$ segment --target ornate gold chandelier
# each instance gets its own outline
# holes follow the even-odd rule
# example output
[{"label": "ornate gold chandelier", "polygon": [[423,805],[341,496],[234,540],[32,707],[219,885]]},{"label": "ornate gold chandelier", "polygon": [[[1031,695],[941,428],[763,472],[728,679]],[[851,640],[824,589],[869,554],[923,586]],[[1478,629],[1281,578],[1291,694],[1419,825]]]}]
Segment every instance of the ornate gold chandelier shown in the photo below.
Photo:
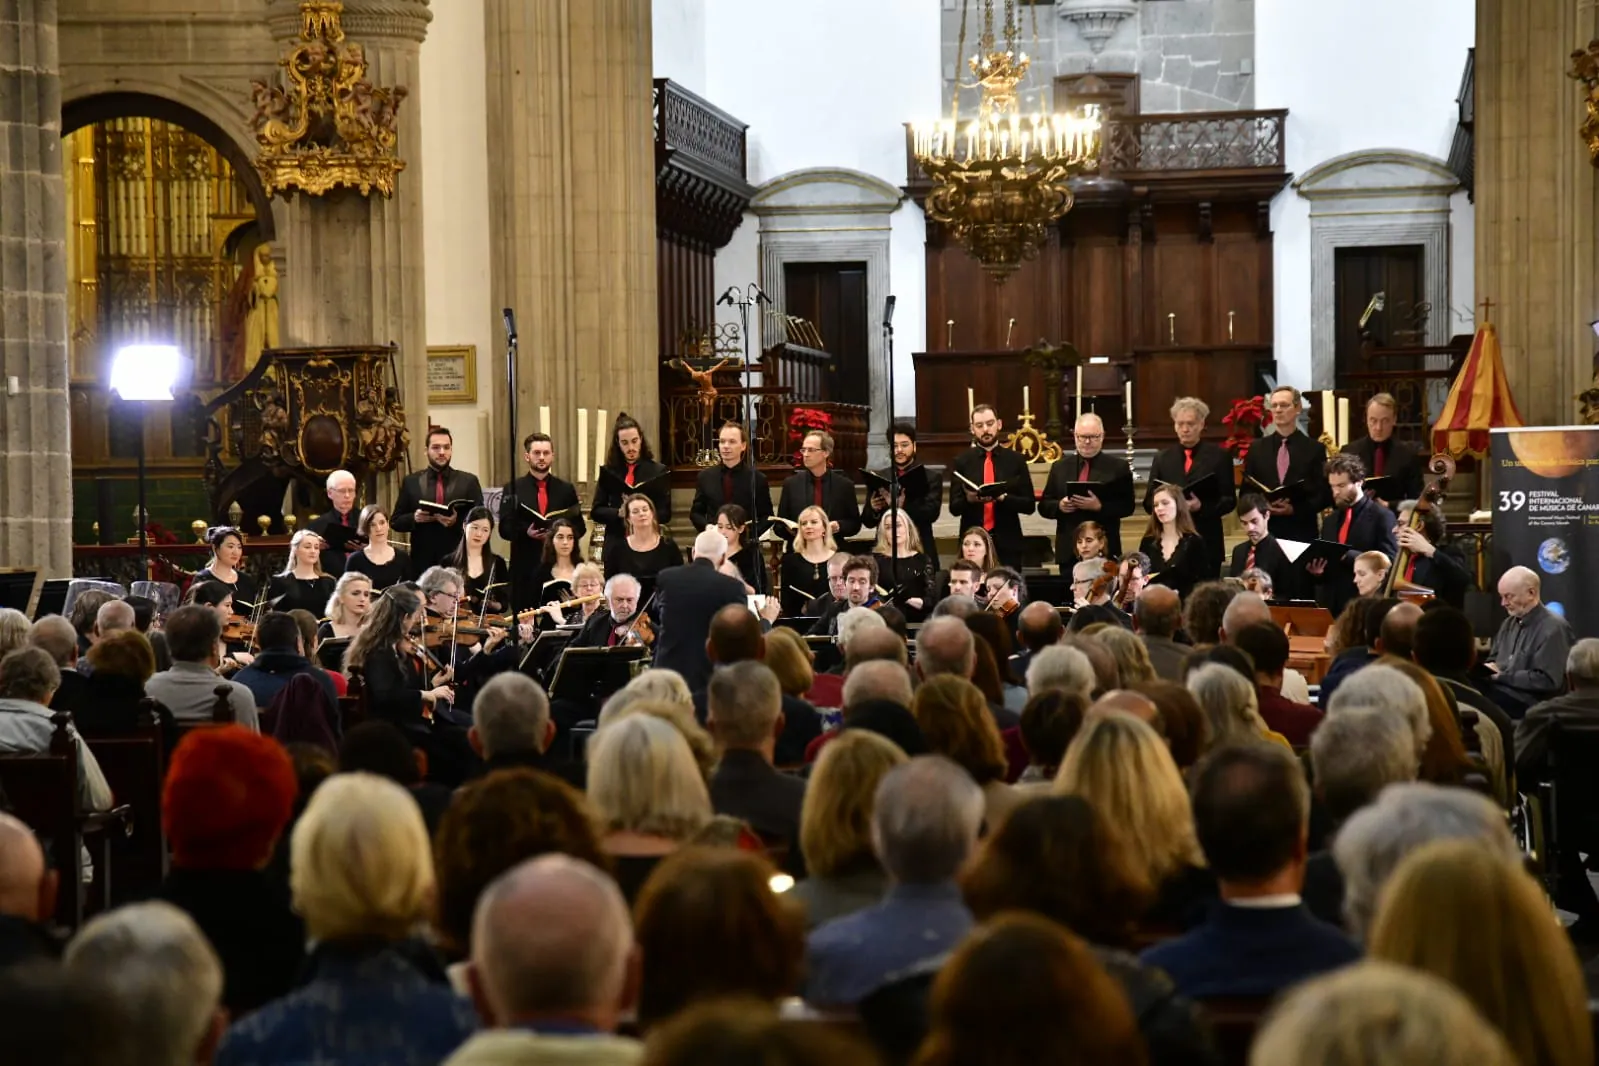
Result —
[{"label": "ornate gold chandelier", "polygon": [[[959,78],[952,93],[951,118],[913,128],[913,150],[917,162],[934,184],[924,208],[928,217],[949,227],[952,233],[999,283],[1005,281],[1023,262],[1034,258],[1047,237],[1048,227],[1071,209],[1074,199],[1068,180],[1098,165],[1100,124],[1097,107],[1079,113],[1049,114],[1042,106],[1036,114],[1022,116],[1016,89],[1028,72],[1031,58],[1018,50],[1014,0],[1004,0],[1003,50],[995,45],[993,0],[984,0],[983,22],[978,51],[966,60],[981,94],[976,117],[962,123]],[[962,12],[959,51],[964,53],[969,2]]]}]

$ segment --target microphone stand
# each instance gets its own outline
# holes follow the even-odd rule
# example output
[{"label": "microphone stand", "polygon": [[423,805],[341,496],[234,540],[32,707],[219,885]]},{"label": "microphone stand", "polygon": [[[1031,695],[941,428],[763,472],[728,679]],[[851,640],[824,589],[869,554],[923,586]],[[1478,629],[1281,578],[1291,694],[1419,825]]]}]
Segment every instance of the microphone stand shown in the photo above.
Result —
[{"label": "microphone stand", "polygon": [[[517,438],[517,372],[518,338],[514,309],[507,307],[502,310],[506,340],[507,424],[509,428],[511,461],[506,489],[502,497],[501,514],[514,516],[518,503],[515,487],[521,455]],[[507,645],[514,648],[519,640],[519,624],[517,614],[517,594],[514,571],[508,573],[507,592],[507,616],[509,620]]]},{"label": "microphone stand", "polygon": [[[761,486],[757,457],[753,449],[754,433],[753,396],[746,376],[750,365],[750,332],[749,328],[750,308],[770,300],[757,284],[751,282],[739,297],[728,300],[739,309],[744,349],[743,398],[745,437],[747,446],[745,458],[749,465],[751,506],[749,543],[745,549],[754,551],[756,560],[754,590],[756,595],[764,595],[768,582],[768,577],[760,540],[765,531],[761,526],[758,503]],[[723,296],[730,297],[738,291],[735,287]]]},{"label": "microphone stand", "polygon": [[898,519],[901,514],[905,514],[905,521],[910,520],[899,504],[899,480],[898,467],[894,455],[894,436],[895,406],[893,344],[894,333],[892,323],[896,297],[890,294],[885,301],[883,326],[887,369],[887,415],[886,436],[889,452],[889,507],[886,514],[889,523],[891,587],[898,598],[903,595],[899,577],[900,569]]}]

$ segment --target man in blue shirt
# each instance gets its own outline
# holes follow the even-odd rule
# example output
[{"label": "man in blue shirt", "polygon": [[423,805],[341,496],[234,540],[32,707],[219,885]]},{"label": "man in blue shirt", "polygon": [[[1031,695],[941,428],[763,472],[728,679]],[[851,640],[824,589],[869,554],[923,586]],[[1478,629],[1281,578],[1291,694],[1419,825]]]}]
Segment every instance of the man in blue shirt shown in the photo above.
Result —
[{"label": "man in blue shirt", "polygon": [[875,850],[892,884],[881,903],[819,926],[808,938],[809,973],[805,999],[820,1009],[850,1008],[901,973],[951,951],[974,924],[954,878],[976,846],[984,811],[983,792],[963,769],[942,756],[918,756],[888,772],[875,793],[872,831]]},{"label": "man in blue shirt", "polygon": [[1194,999],[1225,997],[1269,997],[1300,981],[1358,960],[1360,948],[1339,930],[1313,917],[1300,899],[1306,865],[1310,793],[1301,768],[1288,750],[1280,745],[1261,743],[1220,748],[1200,764],[1195,777],[1193,803],[1196,831],[1208,863],[1218,880],[1220,899],[1207,920],[1187,934],[1143,952],[1142,961],[1165,970],[1182,993]]}]

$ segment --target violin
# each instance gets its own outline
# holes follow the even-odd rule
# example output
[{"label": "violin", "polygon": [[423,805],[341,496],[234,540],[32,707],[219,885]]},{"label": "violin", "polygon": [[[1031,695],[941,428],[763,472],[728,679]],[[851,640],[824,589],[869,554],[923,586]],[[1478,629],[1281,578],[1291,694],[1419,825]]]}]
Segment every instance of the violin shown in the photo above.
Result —
[{"label": "violin", "polygon": [[990,598],[985,610],[998,614],[1001,618],[1007,618],[1021,608],[1021,603],[1014,596],[1001,600],[997,596]]},{"label": "violin", "polygon": [[253,644],[255,639],[255,626],[252,621],[241,615],[233,614],[223,626],[222,639],[227,643],[240,643]]},{"label": "violin", "polygon": [[619,646],[633,646],[652,647],[656,636],[648,616],[641,611],[636,615],[634,620],[627,624],[626,631],[619,642]]},{"label": "violin", "polygon": [[434,648],[445,646],[452,643],[471,648],[492,634],[492,629],[471,626],[453,626],[437,623],[427,623],[418,636],[423,647]]}]

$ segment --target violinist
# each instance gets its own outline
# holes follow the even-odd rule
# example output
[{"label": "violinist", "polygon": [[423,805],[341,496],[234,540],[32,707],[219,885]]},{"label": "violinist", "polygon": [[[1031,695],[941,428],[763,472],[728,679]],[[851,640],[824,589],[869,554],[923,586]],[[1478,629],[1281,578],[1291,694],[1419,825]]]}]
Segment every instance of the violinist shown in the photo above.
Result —
[{"label": "violinist", "polygon": [[1113,598],[1119,570],[1117,563],[1101,558],[1092,558],[1073,564],[1071,585],[1074,609],[1093,605],[1110,605]]},{"label": "violinist", "polygon": [[550,602],[539,608],[540,627],[584,625],[598,613],[602,613],[605,578],[599,565],[591,562],[580,563],[574,570],[571,581],[571,596],[565,600]]},{"label": "violinist", "polygon": [[1025,599],[1025,583],[1019,572],[1009,567],[997,567],[984,574],[983,608],[987,612],[994,613],[1011,621],[1014,635],[1014,616],[1020,611]]},{"label": "violinist", "polygon": [[1120,610],[1130,615],[1133,606],[1139,596],[1150,583],[1150,577],[1152,569],[1150,559],[1142,551],[1129,553],[1120,561],[1117,582],[1117,591],[1114,597],[1114,605]]},{"label": "violinist", "polygon": [[215,614],[223,630],[219,636],[223,649],[219,654],[220,668],[224,673],[229,673],[254,661],[248,649],[254,635],[249,619],[234,613],[234,598],[229,586],[220,581],[206,580],[192,583],[185,597],[187,604],[208,608]]},{"label": "violinist", "polygon": [[434,706],[454,698],[449,671],[436,671],[422,653],[420,639],[427,615],[421,596],[403,587],[391,587],[376,598],[366,625],[355,635],[343,660],[346,674],[359,670],[364,679],[367,702],[373,716],[397,725],[428,757],[429,778],[449,786],[463,782],[476,762],[463,728],[434,717]]},{"label": "violinist", "polygon": [[1208,547],[1195,529],[1191,514],[1184,501],[1181,489],[1165,484],[1156,487],[1151,494],[1152,512],[1139,547],[1140,551],[1148,557],[1153,573],[1149,575],[1154,582],[1174,589],[1182,600],[1186,600],[1193,587],[1205,578],[1210,556]]},{"label": "violinist", "polygon": [[644,634],[653,635],[647,626],[641,628],[642,617],[639,613],[642,586],[636,578],[626,573],[617,573],[603,583],[603,606],[597,604],[572,642],[572,647],[613,647],[631,644],[645,644]]},{"label": "violinist", "polygon": [[[497,665],[490,665],[493,650],[509,633],[503,626],[486,629],[477,626],[478,616],[462,613],[463,580],[457,570],[435,565],[423,573],[418,582],[418,590],[423,600],[426,614],[422,645],[423,654],[438,669],[451,671],[456,692],[475,691],[475,687],[498,671]],[[470,698],[464,698],[451,703],[457,715],[470,706]],[[459,724],[470,725],[470,721],[456,718]],[[435,708],[436,717],[442,713],[440,706]]]},{"label": "violinist", "polygon": [[829,562],[839,553],[825,512],[820,507],[810,506],[800,511],[797,519],[798,529],[794,544],[782,555],[779,570],[781,588],[780,597],[784,613],[791,616],[806,615],[805,605],[829,592]]},{"label": "violinist", "polygon": [[663,569],[683,564],[682,552],[674,542],[663,536],[653,499],[642,493],[631,493],[623,499],[621,510],[626,522],[626,535],[614,543],[608,538],[605,549],[608,555],[607,572],[630,574],[641,580],[652,579]]},{"label": "violinist", "polygon": [[291,538],[287,562],[284,569],[272,577],[268,587],[267,597],[273,610],[287,613],[297,608],[317,613],[321,611],[334,591],[336,582],[322,570],[321,555],[324,544],[319,535],[309,529],[300,529]]},{"label": "violinist", "polygon": [[494,527],[493,511],[480,505],[467,513],[461,542],[442,564],[458,572],[465,580],[465,599],[475,611],[497,613],[503,609],[510,580],[509,564],[489,547]]},{"label": "violinist", "polygon": [[244,552],[242,535],[237,528],[223,526],[207,530],[207,542],[212,550],[212,555],[206,566],[193,575],[191,588],[203,582],[217,582],[227,587],[235,602],[235,606],[245,613],[253,612],[257,604],[258,586],[254,579],[240,570]]},{"label": "violinist", "polygon": [[932,566],[926,554],[917,528],[904,510],[896,508],[888,512],[887,519],[881,522],[873,554],[879,574],[884,582],[892,587],[892,598],[910,621],[920,621],[925,617],[932,586]]}]

